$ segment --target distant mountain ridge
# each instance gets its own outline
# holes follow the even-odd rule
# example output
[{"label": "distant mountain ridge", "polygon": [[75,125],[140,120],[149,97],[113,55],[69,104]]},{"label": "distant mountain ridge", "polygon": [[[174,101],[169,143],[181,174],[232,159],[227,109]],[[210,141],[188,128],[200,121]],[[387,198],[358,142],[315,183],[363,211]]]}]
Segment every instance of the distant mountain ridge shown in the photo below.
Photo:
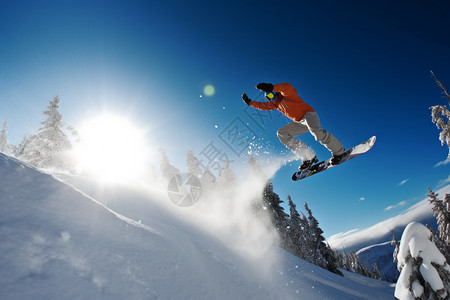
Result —
[{"label": "distant mountain ridge", "polygon": [[[391,281],[395,281],[398,276],[397,266],[393,261],[393,252],[395,247],[390,244],[394,234],[399,242],[406,226],[413,221],[429,225],[434,229],[438,228],[436,221],[431,209],[432,207],[426,198],[410,208],[404,213],[376,224],[368,228],[360,230],[353,230],[346,233],[334,235],[327,240],[332,247],[338,250],[355,251],[358,255],[362,263],[367,262],[370,268],[376,262],[384,279]],[[438,198],[441,199],[446,193],[450,193],[450,184],[434,192],[439,194]]]},{"label": "distant mountain ridge", "polygon": [[[393,217],[367,228],[363,229],[352,230],[346,233],[340,233],[332,236],[327,240],[335,249],[340,250],[357,251],[365,247],[378,244],[383,243],[392,239],[394,233],[399,241],[403,230],[410,222],[414,221],[425,224],[428,224],[434,228],[436,221],[432,213],[431,207],[426,197],[425,199],[412,206],[405,212],[397,216]],[[440,200],[446,193],[450,193],[450,185],[448,185],[436,191]]]}]

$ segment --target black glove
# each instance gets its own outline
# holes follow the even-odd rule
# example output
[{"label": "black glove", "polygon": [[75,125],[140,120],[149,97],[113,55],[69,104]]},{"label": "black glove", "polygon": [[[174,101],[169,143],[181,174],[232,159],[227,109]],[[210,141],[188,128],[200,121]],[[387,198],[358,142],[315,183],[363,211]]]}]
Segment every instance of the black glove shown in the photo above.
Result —
[{"label": "black glove", "polygon": [[274,87],[273,84],[269,83],[261,83],[257,84],[256,88],[267,93],[272,92]]},{"label": "black glove", "polygon": [[242,97],[243,101],[248,105],[250,105],[251,99],[249,98],[248,97],[245,92],[244,94],[243,92]]}]

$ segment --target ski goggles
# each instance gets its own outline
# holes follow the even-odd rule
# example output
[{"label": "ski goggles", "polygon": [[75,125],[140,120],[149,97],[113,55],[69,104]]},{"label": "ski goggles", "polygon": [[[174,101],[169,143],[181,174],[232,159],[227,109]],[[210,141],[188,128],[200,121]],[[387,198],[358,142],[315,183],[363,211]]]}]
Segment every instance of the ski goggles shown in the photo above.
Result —
[{"label": "ski goggles", "polygon": [[270,92],[265,94],[266,99],[268,99],[270,101],[274,100],[276,98],[277,94],[276,92]]}]

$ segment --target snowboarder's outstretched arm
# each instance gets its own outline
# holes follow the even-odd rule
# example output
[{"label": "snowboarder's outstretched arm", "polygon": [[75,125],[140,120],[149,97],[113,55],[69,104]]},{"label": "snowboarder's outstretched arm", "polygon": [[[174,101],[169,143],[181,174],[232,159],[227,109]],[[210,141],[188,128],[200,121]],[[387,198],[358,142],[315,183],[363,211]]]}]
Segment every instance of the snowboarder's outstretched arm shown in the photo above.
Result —
[{"label": "snowboarder's outstretched arm", "polygon": [[272,102],[259,102],[253,101],[245,94],[247,93],[243,93],[242,96],[243,101],[248,105],[254,108],[261,110],[272,110],[277,109],[276,105]]}]

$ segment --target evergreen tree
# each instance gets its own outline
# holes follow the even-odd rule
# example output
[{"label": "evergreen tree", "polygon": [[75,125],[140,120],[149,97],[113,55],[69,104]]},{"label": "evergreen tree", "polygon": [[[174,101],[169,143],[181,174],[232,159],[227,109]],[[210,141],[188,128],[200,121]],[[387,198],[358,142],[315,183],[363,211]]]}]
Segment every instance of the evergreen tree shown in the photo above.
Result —
[{"label": "evergreen tree", "polygon": [[393,235],[393,240],[391,241],[391,245],[395,246],[395,248],[393,254],[393,259],[394,263],[397,263],[398,261],[398,253],[400,245],[400,244],[399,240],[398,242],[394,234]]},{"label": "evergreen tree", "polygon": [[8,140],[7,133],[7,121],[5,121],[3,125],[2,132],[1,130],[0,137],[0,152],[5,154],[7,155],[11,155],[13,154],[12,147],[9,142]]},{"label": "evergreen tree", "polygon": [[25,154],[27,146],[28,146],[29,140],[27,135],[25,135],[22,140],[20,144],[16,147],[15,152],[16,153],[14,153],[17,158],[24,160],[23,158]]},{"label": "evergreen tree", "polygon": [[443,200],[440,200],[436,197],[439,195],[435,193],[428,187],[429,194],[427,194],[429,198],[429,202],[433,205],[432,209],[433,213],[437,220],[438,227],[439,237],[445,244],[446,246],[450,246],[450,213],[449,208],[450,210],[450,194],[446,194]]},{"label": "evergreen tree", "polygon": [[204,193],[210,193],[214,190],[216,178],[208,169],[204,170],[200,162],[191,149],[187,153],[187,169],[188,173],[194,176],[199,179],[203,192]]},{"label": "evergreen tree", "polygon": [[173,178],[180,173],[179,169],[178,169],[170,163],[169,159],[166,153],[163,149],[160,149],[161,155],[162,155],[160,163],[160,168],[162,175],[163,179],[168,182]]},{"label": "evergreen tree", "polygon": [[443,199],[443,206],[444,210],[442,219],[442,223],[440,224],[442,229],[440,229],[440,235],[441,239],[445,242],[447,246],[450,246],[450,194],[445,194],[444,198]]},{"label": "evergreen tree", "polygon": [[23,148],[20,152],[21,154],[19,158],[26,162],[27,162],[34,166],[38,167],[39,162],[42,155],[39,146],[38,137],[36,133],[26,137],[26,141],[24,137],[24,139],[19,147]]},{"label": "evergreen tree", "polygon": [[312,212],[309,208],[306,202],[305,202],[304,206],[307,212],[308,216],[309,229],[308,236],[309,236],[310,252],[311,258],[313,263],[317,265],[324,265],[323,258],[320,251],[321,244],[326,240],[322,235],[323,231],[319,228],[317,218],[313,217]]},{"label": "evergreen tree", "polygon": [[346,269],[345,254],[345,250],[343,250],[344,252],[342,253],[336,250],[337,249],[332,249],[334,257],[335,257],[337,266],[340,268]]},{"label": "evergreen tree", "polygon": [[336,274],[343,276],[342,272],[338,269],[339,265],[338,266],[338,261],[335,255],[334,256],[334,252],[331,248],[328,243],[323,243],[321,246],[320,250],[324,259],[326,263],[326,264],[325,268],[329,271]]},{"label": "evergreen tree", "polygon": [[343,268],[349,271],[352,271],[352,263],[350,257],[350,256],[344,249],[343,258]]},{"label": "evergreen tree", "polygon": [[[431,112],[432,118],[432,122],[436,124],[437,128],[441,130],[439,137],[439,139],[444,147],[445,143],[446,143],[449,149],[449,153],[447,159],[450,159],[450,112],[445,105],[436,105],[431,107],[432,113]],[[450,96],[446,89],[443,85],[436,77],[432,71],[431,73],[439,87],[443,90],[443,93],[447,99],[450,104]]]},{"label": "evergreen tree", "polygon": [[429,202],[433,205],[432,210],[437,222],[438,226],[438,233],[436,233],[428,224],[427,227],[432,233],[433,241],[439,250],[445,257],[447,261],[450,261],[450,236],[449,232],[450,228],[450,194],[446,194],[443,200],[438,200],[438,194],[434,193],[428,186],[428,192]]},{"label": "evergreen tree", "polygon": [[335,249],[331,248],[331,249],[336,260],[336,263],[339,268],[344,268],[345,262],[343,255],[343,254]]},{"label": "evergreen tree", "polygon": [[23,144],[27,146],[22,151],[22,158],[26,161],[35,166],[41,168],[69,171],[73,169],[70,153],[72,149],[72,145],[64,131],[64,125],[62,120],[62,116],[59,111],[59,106],[60,100],[59,96],[55,96],[53,100],[49,101],[49,105],[43,113],[46,117],[37,132],[28,138],[26,143]]},{"label": "evergreen tree", "polygon": [[363,271],[362,275],[368,277],[372,277],[372,275],[369,267],[367,261],[365,261],[363,267]]},{"label": "evergreen tree", "polygon": [[286,240],[286,235],[287,221],[288,215],[284,212],[284,208],[280,205],[284,202],[280,198],[274,191],[272,182],[269,181],[265,187],[263,193],[262,201],[264,206],[266,207],[271,221],[274,227],[278,231],[283,247]]},{"label": "evergreen tree", "polygon": [[364,270],[363,271],[363,266],[358,256],[355,251],[350,251],[349,255],[350,271],[351,271],[358,274],[363,274]]},{"label": "evergreen tree", "polygon": [[288,238],[287,244],[288,250],[295,255],[303,259],[307,258],[306,242],[305,244],[306,239],[305,232],[306,228],[305,225],[304,220],[300,215],[296,208],[296,205],[288,194],[288,202],[290,209],[290,213],[289,224],[287,234],[287,240]]},{"label": "evergreen tree", "polygon": [[443,147],[447,143],[447,145],[449,149],[449,153],[446,159],[450,159],[450,112],[447,108],[446,106],[440,105],[434,105],[436,106],[432,106],[432,122],[435,123],[437,128],[441,130],[439,137],[441,143]]},{"label": "evergreen tree", "polygon": [[319,223],[313,215],[306,202],[305,203],[305,208],[307,212],[308,216],[308,224],[309,234],[307,234],[307,243],[310,247],[309,251],[313,263],[336,274],[342,275],[342,273],[338,270],[335,255],[334,257],[333,252],[330,248],[325,242],[325,238],[323,236],[323,230],[319,227]]},{"label": "evergreen tree", "polygon": [[378,269],[378,265],[375,263],[371,270],[369,267],[367,262],[361,263],[358,255],[353,251],[347,253],[344,248],[343,252],[339,252],[335,250],[330,250],[332,251],[335,262],[336,267],[342,268],[351,272],[359,274],[364,276],[382,280],[382,276]]},{"label": "evergreen tree", "polygon": [[375,261],[375,263],[372,268],[371,272],[372,276],[372,278],[376,279],[381,280],[383,279],[378,267],[377,263]]},{"label": "evergreen tree", "polygon": [[436,246],[443,255],[445,256],[446,260],[446,261],[450,261],[450,247],[446,245],[446,243],[440,238],[439,234],[435,232],[431,226],[427,224],[426,226],[428,230],[432,233],[432,239],[431,239]]},{"label": "evergreen tree", "polygon": [[200,179],[201,179],[204,172],[200,165],[200,163],[196,156],[194,154],[192,150],[189,150],[187,154],[187,172],[195,176]]}]

